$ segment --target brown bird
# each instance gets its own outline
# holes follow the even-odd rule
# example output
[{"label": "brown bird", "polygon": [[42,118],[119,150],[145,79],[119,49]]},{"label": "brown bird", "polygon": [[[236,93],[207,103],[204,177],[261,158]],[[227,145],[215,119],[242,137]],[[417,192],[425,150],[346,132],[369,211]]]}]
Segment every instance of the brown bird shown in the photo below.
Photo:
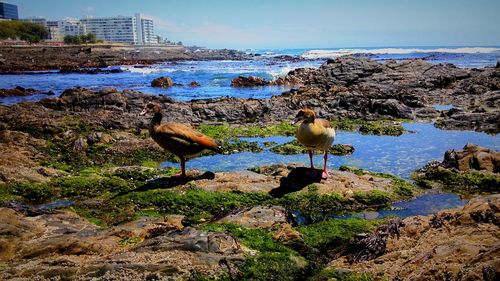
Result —
[{"label": "brown bird", "polygon": [[336,134],[334,129],[328,121],[324,119],[316,118],[316,115],[314,111],[306,108],[307,109],[301,109],[297,114],[295,118],[295,123],[302,121],[296,132],[296,136],[299,142],[307,148],[308,150],[310,160],[311,168],[315,172],[312,158],[313,154],[313,149],[320,149],[324,151],[324,166],[322,174],[322,178],[325,179],[328,177],[327,165],[328,157],[328,152],[335,138]]},{"label": "brown bird", "polygon": [[219,145],[218,145],[217,141],[195,130],[189,126],[180,123],[170,122],[161,124],[162,117],[161,106],[155,103],[147,103],[140,115],[144,115],[148,113],[152,113],[154,114],[149,127],[149,133],[153,140],[157,143],[164,149],[176,155],[181,160],[181,178],[185,178],[185,163],[188,157],[196,154],[206,149],[217,151]]}]

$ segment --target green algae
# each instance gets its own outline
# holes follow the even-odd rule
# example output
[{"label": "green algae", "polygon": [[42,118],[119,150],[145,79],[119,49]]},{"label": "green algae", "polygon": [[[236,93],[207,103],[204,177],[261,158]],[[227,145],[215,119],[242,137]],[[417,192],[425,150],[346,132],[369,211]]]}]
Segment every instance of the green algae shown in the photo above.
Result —
[{"label": "green algae", "polygon": [[[297,140],[293,140],[293,141],[283,144],[275,146],[270,149],[271,152],[284,155],[299,154],[303,154],[308,153],[308,149],[300,144]],[[346,149],[345,145],[341,144],[335,144],[329,149],[329,153],[340,156],[341,155],[345,155],[352,154],[352,151]],[[313,150],[313,154],[322,154],[325,152],[318,150]]]},{"label": "green algae", "polygon": [[396,196],[389,196],[393,199],[399,199],[410,198],[416,195],[419,191],[416,186],[409,182],[405,180],[390,174],[370,172],[356,167],[344,166],[340,166],[339,169],[341,171],[346,171],[351,172],[359,176],[366,175],[371,175],[377,177],[389,179],[392,181],[391,188]]},{"label": "green algae", "polygon": [[332,126],[338,130],[349,131],[354,131],[359,130],[360,133],[364,134],[379,135],[383,135],[398,136],[402,134],[406,131],[400,123],[409,120],[376,120],[370,121],[362,119],[342,119],[338,120],[332,120],[331,122]]},{"label": "green algae", "polygon": [[201,124],[198,128],[199,131],[211,137],[222,140],[227,139],[234,137],[265,137],[279,135],[292,135],[296,132],[296,127],[288,122],[280,122],[282,123],[267,125],[261,125],[253,124],[244,126],[231,126],[227,123],[220,125],[215,125]]},{"label": "green algae", "polygon": [[264,193],[221,192],[211,192],[198,189],[190,189],[183,193],[179,193],[167,190],[149,190],[142,192],[132,192],[115,198],[113,201],[121,205],[133,205],[140,209],[153,209],[162,214],[180,214],[185,215],[187,219],[195,223],[209,219],[216,215],[226,214],[231,211],[239,208],[264,204],[272,199],[268,194]]},{"label": "green algae", "polygon": [[278,252],[292,254],[296,254],[296,252],[273,239],[271,234],[263,229],[255,228],[248,228],[233,224],[226,223],[222,224],[210,223],[210,224],[201,225],[201,229],[212,232],[220,232],[224,231],[230,233],[246,246],[251,249],[256,250],[260,252]]},{"label": "green algae", "polygon": [[423,168],[418,170],[412,174],[412,179],[414,179],[419,186],[426,187],[431,187],[437,185],[451,191],[456,192],[474,193],[489,192],[493,193],[500,192],[500,176],[484,171],[471,170],[465,171],[459,171],[452,168],[448,169],[440,166],[439,162],[431,162]]},{"label": "green algae", "polygon": [[249,248],[258,252],[254,255],[247,255],[245,261],[239,268],[240,271],[238,276],[240,280],[300,280],[304,274],[304,270],[308,262],[292,249],[274,240],[270,232],[262,229],[251,228],[247,228],[232,224],[208,224],[201,227],[209,231],[225,231],[231,233],[239,241],[244,245]]},{"label": "green algae", "polygon": [[381,191],[377,190],[371,190],[373,191],[365,192],[354,192],[353,197],[355,200],[367,206],[388,206],[391,202],[391,195],[386,192]]},{"label": "green algae", "polygon": [[298,211],[305,217],[313,221],[321,220],[322,219],[330,214],[336,213],[353,207],[352,204],[353,202],[339,194],[335,193],[320,195],[317,190],[317,187],[313,185],[309,185],[306,192],[300,192],[290,193],[278,199],[276,203],[284,207],[290,211]]},{"label": "green algae", "polygon": [[303,236],[306,245],[313,248],[330,247],[337,247],[348,241],[355,235],[360,233],[369,232],[383,221],[377,220],[367,220],[354,218],[352,219],[336,220],[332,219],[304,226],[298,226],[297,229]]},{"label": "green algae", "polygon": [[136,244],[143,241],[144,240],[140,237],[132,236],[133,237],[128,237],[124,238],[119,241],[118,240],[118,245],[121,245],[119,246],[124,247]]}]

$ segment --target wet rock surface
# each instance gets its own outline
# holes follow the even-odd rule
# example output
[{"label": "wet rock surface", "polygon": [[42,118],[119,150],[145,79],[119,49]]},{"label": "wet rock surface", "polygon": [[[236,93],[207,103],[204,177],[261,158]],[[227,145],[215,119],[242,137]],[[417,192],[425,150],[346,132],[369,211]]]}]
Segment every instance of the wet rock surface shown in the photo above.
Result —
[{"label": "wet rock surface", "polygon": [[0,98],[5,97],[26,96],[37,95],[37,94],[50,96],[55,94],[51,91],[46,92],[44,91],[38,91],[34,89],[30,88],[26,88],[18,86],[17,87],[10,89],[0,89]]},{"label": "wet rock surface", "polygon": [[[8,262],[8,266],[0,271],[0,276],[3,280],[31,278],[35,276],[48,279],[60,277],[71,279],[90,280],[107,276],[120,279],[120,275],[143,280],[148,276],[160,278],[168,276],[172,278],[189,277],[192,271],[201,271],[207,274],[219,274],[225,270],[218,264],[222,260],[227,262],[240,261],[244,258],[239,244],[232,236],[225,233],[209,233],[193,228],[171,229],[168,218],[162,219],[145,218],[104,231],[97,230],[96,226],[70,212],[58,212],[30,217],[25,216],[11,209],[0,208],[1,221],[0,242],[0,262]],[[167,229],[158,235],[160,228]],[[157,235],[151,236],[155,231]]]},{"label": "wet rock surface", "polygon": [[[358,260],[345,256],[331,262],[329,266],[338,270],[351,270],[357,272],[368,272],[375,276],[383,276],[392,280],[435,280],[448,278],[452,280],[493,280],[500,275],[499,241],[499,227],[491,220],[482,221],[475,219],[478,213],[487,214],[492,218],[498,219],[500,215],[500,196],[495,194],[490,196],[473,199],[462,210],[446,211],[441,212],[434,216],[419,217],[410,217],[403,220],[404,226],[399,226],[399,235],[388,236],[385,251],[377,257],[373,256],[366,260]],[[368,247],[377,248],[376,244]],[[439,218],[440,224],[435,223]]]}]

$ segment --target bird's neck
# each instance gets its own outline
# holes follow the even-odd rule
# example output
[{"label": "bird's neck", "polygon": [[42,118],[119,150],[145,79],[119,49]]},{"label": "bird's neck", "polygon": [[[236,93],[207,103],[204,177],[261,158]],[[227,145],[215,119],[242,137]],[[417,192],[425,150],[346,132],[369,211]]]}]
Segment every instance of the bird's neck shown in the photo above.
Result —
[{"label": "bird's neck", "polygon": [[156,127],[160,125],[161,123],[162,118],[162,114],[160,112],[156,112],[153,117],[151,121],[149,129],[150,133],[150,134],[154,134],[155,132]]}]

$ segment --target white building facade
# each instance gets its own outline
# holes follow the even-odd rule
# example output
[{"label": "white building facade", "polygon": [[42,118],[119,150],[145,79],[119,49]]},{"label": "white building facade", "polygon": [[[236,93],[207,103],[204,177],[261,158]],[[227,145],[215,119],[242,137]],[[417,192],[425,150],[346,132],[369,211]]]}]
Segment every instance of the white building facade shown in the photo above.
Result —
[{"label": "white building facade", "polygon": [[154,27],[153,20],[144,18],[137,12],[134,16],[130,17],[121,16],[115,17],[92,18],[76,19],[67,19],[56,21],[47,21],[44,19],[25,19],[28,21],[35,22],[43,25],[49,29],[49,40],[56,41],[62,41],[65,36],[70,35],[75,36],[90,34],[94,34],[98,40],[116,43],[123,43],[135,45],[149,45],[158,44],[157,36],[154,33]]},{"label": "white building facade", "polygon": [[81,23],[85,26],[86,35],[90,33],[96,35],[97,39],[108,42],[125,43],[136,45],[148,45],[155,44],[157,41],[154,34],[153,20],[142,18],[141,14],[136,14],[132,17],[122,17],[90,18],[81,19]]}]

